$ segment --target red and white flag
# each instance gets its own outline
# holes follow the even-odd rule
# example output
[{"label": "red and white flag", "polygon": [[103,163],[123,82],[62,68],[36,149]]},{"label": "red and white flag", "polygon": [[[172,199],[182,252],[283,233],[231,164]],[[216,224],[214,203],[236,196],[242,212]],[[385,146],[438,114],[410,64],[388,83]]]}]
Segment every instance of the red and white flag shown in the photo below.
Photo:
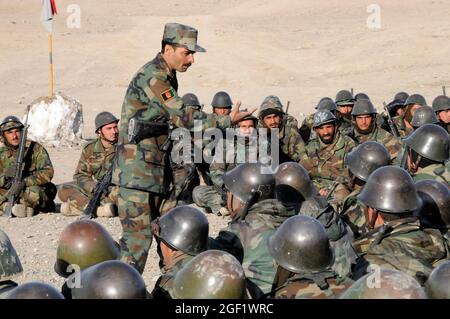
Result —
[{"label": "red and white flag", "polygon": [[53,16],[58,13],[57,12],[55,1],[56,0],[42,0],[42,4],[41,15],[40,19],[46,29],[49,33],[52,33],[53,27]]}]

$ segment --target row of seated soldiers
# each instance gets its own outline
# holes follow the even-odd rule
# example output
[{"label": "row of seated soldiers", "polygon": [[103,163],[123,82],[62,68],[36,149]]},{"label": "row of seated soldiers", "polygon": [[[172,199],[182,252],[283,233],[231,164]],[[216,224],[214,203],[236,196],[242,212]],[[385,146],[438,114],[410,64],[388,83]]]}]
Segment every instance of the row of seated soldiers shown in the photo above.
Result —
[{"label": "row of seated soldiers", "polygon": [[[347,163],[348,167],[358,178],[360,187],[350,213],[337,210],[320,195],[310,179],[307,170],[296,162],[284,162],[273,173],[268,166],[260,163],[244,163],[225,173],[223,178],[227,191],[227,206],[231,213],[231,221],[215,238],[211,237],[209,223],[204,213],[194,207],[186,205],[175,207],[151,223],[158,244],[161,260],[161,276],[148,292],[141,276],[134,268],[120,261],[120,247],[103,227],[92,220],[79,220],[71,223],[62,231],[56,254],[55,271],[67,280],[60,292],[46,284],[33,282],[18,286],[12,279],[23,271],[20,261],[7,235],[0,231],[0,298],[92,298],[217,299],[313,298],[450,298],[450,256],[449,252],[450,202],[450,189],[443,183],[431,179],[414,182],[406,170],[390,164],[387,149],[377,142],[367,141],[351,151],[352,156]],[[76,265],[81,272],[78,284],[74,283],[72,271]],[[383,163],[375,153],[386,155]]]},{"label": "row of seated soldiers", "polygon": [[[387,107],[392,120],[390,126],[387,114],[378,113],[367,95],[360,93],[354,97],[350,91],[343,90],[338,92],[334,101],[330,98],[322,98],[316,107],[316,113],[307,116],[299,128],[297,120],[283,110],[283,105],[277,96],[267,96],[260,107],[258,117],[249,116],[238,123],[238,133],[243,136],[254,136],[257,127],[275,131],[279,149],[276,153],[279,163],[290,161],[300,162],[307,170],[321,195],[329,195],[336,202],[343,201],[350,191],[344,187],[350,180],[344,165],[344,157],[355,146],[366,141],[377,141],[388,149],[392,162],[408,170],[415,180],[427,178],[435,179],[448,184],[450,180],[448,157],[437,152],[420,153],[420,149],[426,141],[415,142],[410,146],[405,145],[406,138],[416,129],[427,124],[444,127],[448,131],[450,124],[450,99],[444,95],[436,97],[429,108],[423,96],[416,94],[409,96],[403,92],[398,93]],[[21,217],[31,216],[39,211],[53,211],[56,188],[51,182],[53,175],[52,163],[45,148],[37,142],[27,141],[23,183],[9,189],[10,183],[15,174],[15,161],[23,125],[16,116],[7,116],[0,126],[2,138],[0,149],[0,211],[4,211],[9,191],[14,191],[19,199],[13,210],[13,215]],[[247,159],[249,150],[258,139],[244,139],[244,144],[223,151],[223,156],[209,163],[172,163],[172,206],[194,203],[217,215],[229,215],[225,202],[225,192],[222,177],[224,173]],[[60,185],[58,194],[62,202],[61,211],[66,216],[80,215],[86,207],[98,182],[105,176],[113,161],[118,135],[118,119],[110,112],[102,112],[95,118],[95,131],[98,137],[83,148],[72,182]],[[112,217],[116,215],[117,188],[112,185],[103,192],[97,212],[98,216]],[[231,112],[233,102],[226,92],[217,92],[211,103],[214,114],[222,115]],[[196,95],[188,93],[182,98],[186,107],[202,109]],[[200,185],[200,174],[206,185]],[[443,135],[440,129],[434,136]]]}]

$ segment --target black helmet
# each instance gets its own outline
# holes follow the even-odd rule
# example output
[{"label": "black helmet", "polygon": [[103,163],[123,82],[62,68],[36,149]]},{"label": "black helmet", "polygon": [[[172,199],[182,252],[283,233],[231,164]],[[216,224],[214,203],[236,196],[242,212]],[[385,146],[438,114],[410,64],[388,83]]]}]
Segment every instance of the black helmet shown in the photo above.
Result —
[{"label": "black helmet", "polygon": [[405,92],[399,92],[395,94],[394,99],[394,100],[398,100],[400,102],[404,105],[404,104],[408,98],[409,96],[409,94]]},{"label": "black helmet", "polygon": [[407,274],[393,269],[379,268],[379,274],[371,273],[365,275],[352,284],[338,299],[427,299],[424,289],[422,288],[417,280]]},{"label": "black helmet", "polygon": [[201,105],[198,98],[195,94],[191,93],[186,93],[182,98],[183,103],[185,106],[189,106],[199,108],[201,108]]},{"label": "black helmet", "polygon": [[222,91],[220,91],[215,94],[211,103],[212,106],[216,108],[232,108],[233,103],[232,102],[230,95],[226,92]]},{"label": "black helmet", "polygon": [[207,249],[207,245],[209,229],[209,224],[208,220],[200,210],[190,206],[179,206],[172,209],[161,217],[159,219],[159,226],[160,230],[158,236],[162,240],[168,245],[176,249],[184,252],[190,255],[196,255]]},{"label": "black helmet", "polygon": [[132,266],[120,261],[115,260],[111,261],[106,261],[87,268],[83,270],[80,275],[81,281],[81,288],[71,288],[71,294],[73,299],[145,299],[147,294],[144,280],[138,272]]},{"label": "black helmet", "polygon": [[24,127],[23,123],[22,123],[18,117],[14,116],[8,116],[6,117],[5,117],[0,125],[0,131],[3,132],[16,128],[20,128],[20,129]]},{"label": "black helmet", "polygon": [[243,163],[231,170],[226,172],[223,176],[224,183],[227,189],[243,203],[247,203],[252,198],[254,193],[258,194],[258,200],[274,198],[275,177],[269,166],[259,163]]},{"label": "black helmet", "polygon": [[0,228],[0,281],[5,281],[19,274],[23,271],[22,265],[16,251],[13,246],[8,236]]},{"label": "black helmet", "polygon": [[276,198],[284,204],[299,203],[317,194],[317,191],[312,183],[307,170],[301,165],[295,162],[285,162],[277,167],[275,174],[275,181],[276,179],[275,188]]},{"label": "black helmet", "polygon": [[352,174],[361,180],[365,182],[373,171],[380,167],[390,165],[391,158],[389,153],[385,146],[378,142],[374,141],[367,141],[354,148],[346,155],[344,160],[345,166],[349,169]]},{"label": "black helmet", "polygon": [[347,90],[342,90],[337,93],[335,101],[338,106],[345,105],[353,105],[355,101],[355,100],[351,92]]},{"label": "black helmet", "polygon": [[417,153],[422,156],[428,159],[438,162],[445,162],[449,157],[449,150],[450,146],[449,135],[445,129],[437,125],[431,124],[425,124],[413,132],[409,137],[405,139],[405,144]]},{"label": "black helmet", "polygon": [[20,285],[12,290],[7,294],[6,299],[64,299],[64,297],[57,289],[52,286],[45,283],[36,281],[33,281]]},{"label": "black helmet", "polygon": [[246,281],[243,268],[237,259],[227,252],[216,250],[208,250],[201,253],[188,262],[183,268],[176,273],[173,285],[173,297],[180,299],[241,299],[245,297],[246,291]]},{"label": "black helmet", "polygon": [[319,102],[315,109],[318,111],[327,110],[333,113],[334,115],[338,110],[338,109],[335,102],[330,98],[322,98]]},{"label": "black helmet", "polygon": [[435,112],[450,110],[450,97],[444,95],[440,95],[433,100],[432,107]]},{"label": "black helmet", "polygon": [[60,275],[65,277],[70,274],[67,270],[68,265],[77,265],[81,270],[88,267],[107,260],[114,260],[120,258],[120,250],[118,246],[106,229],[98,223],[91,220],[78,220],[65,227],[60,236],[57,251],[57,259],[55,265],[55,271]]},{"label": "black helmet", "polygon": [[370,115],[377,114],[377,112],[371,101],[367,99],[360,99],[355,102],[351,114],[352,116],[365,115]]},{"label": "black helmet", "polygon": [[277,229],[273,236],[269,238],[268,245],[269,252],[279,265],[293,273],[322,271],[332,265],[333,261],[333,254],[325,228],[318,220],[308,216],[297,215],[289,218]]},{"label": "black helmet", "polygon": [[441,182],[434,180],[426,180],[420,180],[415,183],[417,191],[423,202],[423,205],[420,214],[421,220],[426,223],[427,226],[436,227],[450,227],[450,190],[448,186]]},{"label": "black helmet", "polygon": [[427,106],[420,106],[416,111],[413,116],[411,121],[411,125],[416,129],[421,126],[427,124],[439,124],[439,121],[435,113],[431,107]]},{"label": "black helmet", "polygon": [[427,104],[426,100],[425,99],[422,95],[418,94],[413,94],[409,96],[405,102],[405,106],[406,105],[418,104],[422,106],[426,106]]},{"label": "black helmet", "polygon": [[369,96],[365,93],[359,93],[355,95],[355,100],[357,101],[363,99],[370,100]]},{"label": "black helmet", "polygon": [[432,271],[428,279],[425,283],[425,290],[427,294],[430,299],[450,299],[450,261],[446,261],[442,263]]},{"label": "black helmet", "polygon": [[320,110],[322,111],[318,111],[314,114],[313,123],[313,128],[316,128],[322,125],[330,123],[335,123],[337,120],[334,114],[329,111],[325,110]]},{"label": "black helmet", "polygon": [[96,132],[102,127],[109,124],[114,123],[118,123],[119,121],[112,113],[108,112],[105,111],[98,114],[97,115],[95,119],[95,132]]},{"label": "black helmet", "polygon": [[396,213],[413,212],[421,207],[422,202],[418,194],[411,176],[403,168],[392,166],[385,166],[377,169],[370,175],[364,187],[361,192],[357,197],[360,200],[367,206],[376,209],[380,211],[394,214]]}]

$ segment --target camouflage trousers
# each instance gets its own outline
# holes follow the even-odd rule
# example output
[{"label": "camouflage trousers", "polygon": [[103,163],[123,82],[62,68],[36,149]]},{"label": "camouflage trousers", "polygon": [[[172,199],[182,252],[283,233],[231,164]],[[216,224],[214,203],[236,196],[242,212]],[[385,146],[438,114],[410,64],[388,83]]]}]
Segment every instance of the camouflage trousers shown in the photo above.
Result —
[{"label": "camouflage trousers", "polygon": [[[84,211],[93,195],[91,194],[87,194],[87,192],[73,182],[59,185],[58,194],[59,199],[63,202],[68,202],[74,207],[81,212]],[[100,200],[102,204],[110,203],[117,204],[118,190],[118,186],[110,186],[107,195],[102,195]]]},{"label": "camouflage trousers", "polygon": [[194,188],[193,194],[193,198],[194,202],[197,206],[202,207],[208,210],[208,209],[212,211],[212,213],[218,215],[221,208],[225,206],[226,202],[223,200],[222,195],[218,193],[217,189],[213,186],[202,185]]},{"label": "camouflage trousers", "polygon": [[173,191],[171,196],[162,196],[158,194],[138,190],[119,187],[117,204],[119,217],[122,227],[122,237],[120,238],[121,256],[121,260],[132,266],[141,274],[143,273],[151,244],[153,239],[153,235],[150,222],[166,213],[169,209],[173,207]]},{"label": "camouflage trousers", "polygon": [[[52,183],[48,183],[41,186],[33,186],[25,187],[20,194],[16,203],[24,204],[29,207],[31,207],[36,210],[46,211],[44,212],[54,211],[54,201],[53,201],[56,196],[57,191],[56,186]],[[8,190],[0,187],[0,215],[2,215],[6,208],[8,203]]]}]

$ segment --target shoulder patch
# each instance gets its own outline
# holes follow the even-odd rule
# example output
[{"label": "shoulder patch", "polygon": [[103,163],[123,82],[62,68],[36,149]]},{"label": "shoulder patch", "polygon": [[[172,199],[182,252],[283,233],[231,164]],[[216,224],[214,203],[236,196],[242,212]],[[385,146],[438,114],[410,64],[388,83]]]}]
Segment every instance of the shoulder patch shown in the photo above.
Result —
[{"label": "shoulder patch", "polygon": [[170,100],[175,97],[175,93],[173,88],[169,88],[161,93],[161,97],[164,102],[166,102]]}]

